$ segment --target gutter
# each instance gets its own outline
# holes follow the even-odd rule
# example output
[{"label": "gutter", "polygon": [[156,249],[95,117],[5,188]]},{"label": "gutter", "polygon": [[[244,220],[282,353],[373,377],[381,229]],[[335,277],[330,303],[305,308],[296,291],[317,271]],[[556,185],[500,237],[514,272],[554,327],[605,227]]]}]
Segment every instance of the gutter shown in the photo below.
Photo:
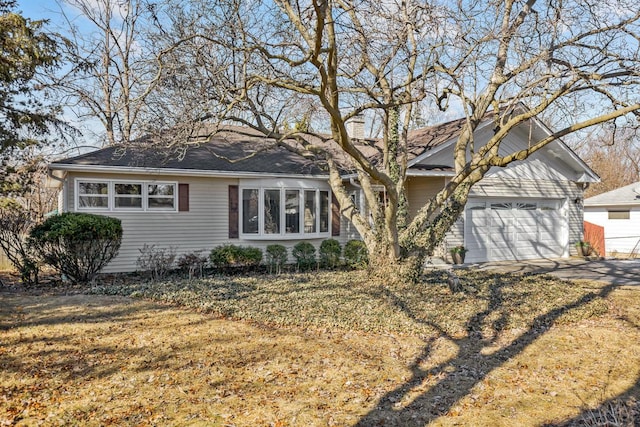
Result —
[{"label": "gutter", "polygon": [[[67,173],[64,171],[61,177],[55,175],[55,171],[49,167],[47,169],[47,186],[58,189],[58,208],[56,209],[57,213],[61,212],[67,212],[68,210],[67,196],[68,188],[66,177]],[[58,185],[49,185],[54,181],[58,183]]]},{"label": "gutter", "polygon": [[56,170],[78,172],[93,173],[102,172],[104,173],[137,174],[186,176],[205,177],[234,178],[303,178],[329,180],[329,175],[299,174],[279,174],[259,172],[242,172],[220,171],[212,171],[192,169],[158,168],[141,168],[120,166],[116,167],[110,166],[86,165],[78,165],[53,163],[49,165],[49,170]]},{"label": "gutter", "polygon": [[630,202],[608,203],[595,203],[583,204],[584,209],[585,208],[591,208],[589,207],[598,208],[604,207],[615,208],[632,207],[636,207],[640,206],[640,202],[636,202],[628,201]]},{"label": "gutter", "polygon": [[[452,177],[456,176],[456,173],[452,171],[425,171],[408,169],[406,173],[406,177]],[[353,184],[352,180],[357,179],[357,174],[348,174],[342,176],[342,180],[348,180]]]}]

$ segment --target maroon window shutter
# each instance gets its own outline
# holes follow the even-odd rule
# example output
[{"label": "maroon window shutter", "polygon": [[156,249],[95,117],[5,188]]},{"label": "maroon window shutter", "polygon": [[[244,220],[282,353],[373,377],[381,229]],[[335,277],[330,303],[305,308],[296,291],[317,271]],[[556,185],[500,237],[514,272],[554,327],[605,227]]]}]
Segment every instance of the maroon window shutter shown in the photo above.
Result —
[{"label": "maroon window shutter", "polygon": [[332,204],[331,208],[332,212],[332,221],[331,232],[332,230],[331,236],[340,236],[340,209],[339,204],[336,198],[332,192],[332,198],[331,202]]},{"label": "maroon window shutter", "polygon": [[178,186],[178,210],[181,212],[185,211],[189,211],[189,184],[184,184],[180,183]]},{"label": "maroon window shutter", "polygon": [[229,238],[239,238],[239,189],[237,185],[231,185],[228,187],[229,215]]}]

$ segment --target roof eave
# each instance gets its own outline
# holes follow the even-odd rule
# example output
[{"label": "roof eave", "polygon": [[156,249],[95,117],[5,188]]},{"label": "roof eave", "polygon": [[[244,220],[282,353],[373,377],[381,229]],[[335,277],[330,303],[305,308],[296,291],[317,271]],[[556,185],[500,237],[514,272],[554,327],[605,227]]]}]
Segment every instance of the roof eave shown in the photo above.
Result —
[{"label": "roof eave", "polygon": [[117,166],[89,165],[78,165],[58,163],[51,163],[48,169],[73,172],[114,173],[127,174],[132,175],[136,174],[157,175],[185,176],[204,177],[235,178],[298,178],[302,177],[310,179],[317,179],[328,180],[330,175],[304,174],[292,174],[256,172],[242,171],[238,172],[234,171],[225,171],[194,169],[164,168],[148,168]]},{"label": "roof eave", "polygon": [[640,206],[640,201],[635,202],[629,201],[625,201],[627,202],[610,203],[612,202],[606,203],[584,203],[584,207],[610,207],[614,208],[625,207],[633,207]]},{"label": "roof eave", "polygon": [[[576,182],[587,183],[596,183],[601,182],[600,178],[591,167],[574,152],[562,139],[558,137],[551,142],[556,141],[560,147],[571,159],[577,163],[580,168],[585,172]],[[534,124],[546,134],[550,137],[553,133],[549,127],[541,120],[534,116],[531,119]],[[585,178],[585,174],[589,176],[590,180]]]},{"label": "roof eave", "polygon": [[421,170],[413,170],[409,169],[407,172],[407,177],[452,177],[456,175],[455,171],[429,170],[425,171]]}]

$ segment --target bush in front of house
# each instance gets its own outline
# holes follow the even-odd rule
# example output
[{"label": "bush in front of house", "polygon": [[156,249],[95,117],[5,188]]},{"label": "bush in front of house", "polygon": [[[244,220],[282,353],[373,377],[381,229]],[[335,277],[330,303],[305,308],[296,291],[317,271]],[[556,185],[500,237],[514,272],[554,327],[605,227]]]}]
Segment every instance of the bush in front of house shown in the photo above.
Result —
[{"label": "bush in front of house", "polygon": [[209,260],[206,256],[202,254],[202,250],[183,254],[178,258],[177,263],[177,267],[188,275],[188,279],[192,279],[194,277],[198,277],[202,278],[204,274],[204,270]]},{"label": "bush in front of house", "polygon": [[368,263],[368,252],[366,246],[363,241],[357,240],[349,240],[345,245],[343,253],[344,259],[346,265],[352,268],[365,268]]},{"label": "bush in front of house", "polygon": [[311,243],[307,242],[299,242],[293,247],[292,251],[292,255],[296,260],[296,265],[299,270],[307,270],[311,269],[315,267],[317,263],[316,256],[316,248]]},{"label": "bush in front of house", "polygon": [[333,269],[339,266],[340,262],[340,257],[342,252],[342,248],[339,242],[335,239],[327,239],[322,242],[319,250],[320,260],[323,267]]},{"label": "bush in front of house", "polygon": [[139,249],[140,255],[137,260],[137,265],[140,271],[150,275],[153,280],[160,280],[166,277],[173,267],[176,257],[176,250],[174,247],[164,248],[159,248],[154,245],[143,244],[143,248]]},{"label": "bush in front of house", "polygon": [[40,259],[51,266],[74,283],[86,284],[93,281],[102,268],[108,264],[118,253],[122,239],[122,228],[120,219],[100,215],[68,212],[50,217],[41,224],[34,227],[31,231],[29,237],[29,245]]},{"label": "bush in front of house", "polygon": [[280,274],[282,268],[285,264],[287,262],[288,256],[287,248],[285,246],[278,244],[271,244],[266,247],[266,252],[265,257],[268,269],[270,273]]},{"label": "bush in front of house", "polygon": [[213,249],[210,254],[211,263],[214,267],[222,269],[234,268],[241,267],[245,269],[251,269],[257,267],[261,263],[263,256],[262,250],[254,247],[243,247],[231,244],[219,246]]}]

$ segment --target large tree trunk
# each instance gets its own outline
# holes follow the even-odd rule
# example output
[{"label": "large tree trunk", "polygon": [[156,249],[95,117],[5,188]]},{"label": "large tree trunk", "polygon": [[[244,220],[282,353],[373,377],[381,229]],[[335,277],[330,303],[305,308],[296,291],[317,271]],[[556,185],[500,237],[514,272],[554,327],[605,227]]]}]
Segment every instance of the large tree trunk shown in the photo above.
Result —
[{"label": "large tree trunk", "polygon": [[394,252],[391,247],[378,246],[370,251],[368,271],[370,280],[374,283],[385,284],[402,283],[402,284],[418,282],[423,270],[426,253],[418,251],[414,251],[413,253],[399,256],[394,256]]},{"label": "large tree trunk", "polygon": [[427,256],[433,255],[435,250],[442,242],[451,228],[463,212],[472,185],[466,183],[457,187],[438,212],[430,216],[428,220],[424,221],[422,227],[405,240],[400,243],[400,252],[394,251],[392,243],[376,241],[374,245],[367,244],[370,253],[369,272],[372,279],[384,283],[402,282],[407,283],[416,283],[422,274]]}]

